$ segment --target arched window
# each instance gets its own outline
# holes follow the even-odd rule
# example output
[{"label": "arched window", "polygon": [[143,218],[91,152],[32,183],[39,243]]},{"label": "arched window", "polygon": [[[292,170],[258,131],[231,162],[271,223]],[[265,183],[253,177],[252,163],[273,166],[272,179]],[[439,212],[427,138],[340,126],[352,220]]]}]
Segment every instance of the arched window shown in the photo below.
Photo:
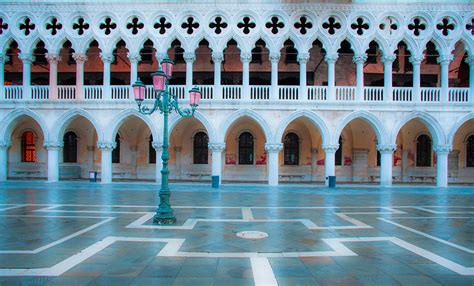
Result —
[{"label": "arched window", "polygon": [[466,167],[474,167],[474,135],[472,135],[468,137],[466,147]]},{"label": "arched window", "polygon": [[208,144],[209,140],[207,134],[203,132],[199,132],[195,134],[193,142],[193,163],[196,164],[208,164]]},{"label": "arched window", "polygon": [[152,144],[153,140],[153,136],[151,134],[149,137],[149,164],[156,164],[156,150],[154,149]]},{"label": "arched window", "polygon": [[239,151],[239,164],[244,165],[252,165],[254,160],[253,156],[254,150],[254,139],[252,134],[248,132],[243,132],[239,137],[239,145],[238,143]]},{"label": "arched window", "polygon": [[118,133],[117,134],[115,139],[116,147],[112,152],[112,163],[120,163],[120,137]]},{"label": "arched window", "polygon": [[343,145],[342,136],[340,136],[339,139],[339,147],[335,154],[335,165],[337,166],[341,166],[342,164],[342,151]]},{"label": "arched window", "polygon": [[299,137],[294,133],[289,133],[285,136],[284,141],[284,165],[299,165]]},{"label": "arched window", "polygon": [[74,132],[70,131],[64,135],[63,139],[64,143],[63,150],[63,162],[68,163],[77,163],[77,136]]},{"label": "arched window", "polygon": [[432,144],[431,140],[429,136],[423,134],[418,137],[416,143],[416,166],[421,167],[427,167],[431,166],[431,154]]},{"label": "arched window", "polygon": [[26,131],[22,134],[21,139],[21,154],[22,162],[36,162],[35,136],[32,131]]}]

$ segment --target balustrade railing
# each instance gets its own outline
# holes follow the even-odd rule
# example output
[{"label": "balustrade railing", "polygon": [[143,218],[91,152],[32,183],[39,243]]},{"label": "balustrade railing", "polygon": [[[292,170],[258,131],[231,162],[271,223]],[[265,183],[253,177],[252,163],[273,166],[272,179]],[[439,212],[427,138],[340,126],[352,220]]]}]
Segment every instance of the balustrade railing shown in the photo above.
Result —
[{"label": "balustrade railing", "polygon": [[250,86],[250,99],[253,100],[269,100],[270,98],[271,86],[259,86],[254,85]]},{"label": "balustrade railing", "polygon": [[325,86],[308,86],[307,88],[308,100],[310,100],[323,101],[327,99],[327,87]]},{"label": "balustrade railing", "polygon": [[281,100],[286,100],[293,101],[298,100],[299,96],[299,86],[279,86],[278,91],[278,98]]},{"label": "balustrade railing", "polygon": [[383,97],[384,89],[383,87],[365,87],[364,90],[364,100],[367,101],[383,101]]},{"label": "balustrade railing", "polygon": [[125,100],[130,98],[130,86],[111,86],[111,98],[114,99]]},{"label": "balustrade railing", "polygon": [[170,88],[169,89],[170,93],[175,95],[179,98],[177,99],[184,99],[187,97],[186,86],[182,85],[172,85],[168,87]]},{"label": "balustrade railing", "polygon": [[469,100],[469,89],[465,88],[450,88],[449,91],[449,101],[452,102],[468,102]]},{"label": "balustrade railing", "polygon": [[102,99],[103,97],[103,86],[84,86],[84,98],[88,100],[95,100]]},{"label": "balustrade railing", "polygon": [[242,97],[242,87],[239,85],[225,85],[223,86],[222,87],[222,98],[226,100],[239,99],[243,98]]},{"label": "balustrade railing", "polygon": [[10,100],[22,99],[23,97],[23,90],[22,86],[5,86],[5,99]]},{"label": "balustrade railing", "polygon": [[356,88],[353,86],[336,86],[336,100],[339,101],[351,101],[355,100],[355,96]]},{"label": "balustrade railing", "polygon": [[421,101],[426,102],[439,102],[440,100],[441,88],[436,87],[434,88],[421,88]]},{"label": "balustrade railing", "polygon": [[405,87],[394,87],[393,90],[393,101],[405,102],[409,102],[413,100],[413,88]]},{"label": "balustrade railing", "polygon": [[45,100],[49,99],[49,86],[32,86],[31,89],[31,93],[32,99],[39,100]]},{"label": "balustrade railing", "polygon": [[213,98],[214,86],[212,85],[199,85],[198,87],[201,92],[201,99],[206,100],[214,99]]},{"label": "balustrade railing", "polygon": [[[57,89],[57,98],[63,100],[72,100],[76,99],[76,87],[71,85],[69,86],[58,86]],[[87,93],[87,86],[86,85],[85,90]],[[88,98],[86,97],[86,99],[90,99]]]}]

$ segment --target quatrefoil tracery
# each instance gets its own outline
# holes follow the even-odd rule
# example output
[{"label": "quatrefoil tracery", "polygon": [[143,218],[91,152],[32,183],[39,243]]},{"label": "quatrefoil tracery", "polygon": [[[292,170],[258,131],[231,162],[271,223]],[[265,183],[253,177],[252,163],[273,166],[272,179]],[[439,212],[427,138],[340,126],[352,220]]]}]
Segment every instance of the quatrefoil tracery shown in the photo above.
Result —
[{"label": "quatrefoil tracery", "polygon": [[242,22],[239,22],[237,25],[238,28],[243,30],[242,31],[245,35],[249,34],[252,28],[253,30],[256,26],[257,25],[253,22],[252,22],[250,17],[246,16],[242,19]]},{"label": "quatrefoil tracery", "polygon": [[366,23],[362,17],[360,17],[356,19],[356,23],[351,24],[351,28],[356,31],[356,33],[360,36],[364,34],[365,30],[367,30],[369,29],[369,25]]},{"label": "quatrefoil tracery", "polygon": [[295,28],[299,30],[302,35],[305,35],[309,29],[310,30],[313,26],[313,24],[309,21],[308,21],[307,17],[303,16],[301,17],[300,18],[298,23],[297,21],[294,25]]},{"label": "quatrefoil tracery", "polygon": [[159,20],[159,22],[157,22],[154,24],[154,28],[158,30],[161,35],[164,35],[166,32],[166,30],[171,29],[172,25],[171,23],[167,22],[167,20],[165,17],[161,17]]},{"label": "quatrefoil tracery", "polygon": [[140,30],[144,28],[144,24],[141,22],[140,21],[138,17],[134,17],[130,23],[127,23],[127,29],[131,30],[133,35],[136,35],[139,31]]},{"label": "quatrefoil tracery", "polygon": [[336,18],[331,16],[332,17],[329,17],[327,21],[322,24],[322,27],[327,30],[330,35],[333,35],[337,32],[335,31],[341,29],[342,25],[338,22],[337,23]]},{"label": "quatrefoil tracery", "polygon": [[223,21],[222,17],[219,16],[215,18],[214,22],[211,22],[209,25],[210,28],[215,30],[216,35],[217,34],[220,34],[223,30],[227,28],[228,24],[227,23]]},{"label": "quatrefoil tracery", "polygon": [[412,31],[415,36],[419,36],[423,30],[424,31],[426,29],[426,25],[423,23],[422,22],[419,18],[415,18],[413,21],[413,23],[411,23],[408,25],[408,29]]},{"label": "quatrefoil tracery", "polygon": [[51,30],[51,35],[55,36],[58,32],[58,31],[62,29],[62,24],[60,23],[59,22],[57,18],[52,18],[51,23],[46,24],[46,30]]},{"label": "quatrefoil tracery", "polygon": [[441,22],[436,25],[436,28],[441,31],[442,35],[444,36],[448,36],[450,32],[450,31],[454,31],[455,27],[456,26],[452,23],[450,21],[448,18],[444,18]]},{"label": "quatrefoil tracery", "polygon": [[104,30],[105,35],[109,35],[112,31],[112,30],[116,29],[117,25],[114,23],[110,17],[107,17],[104,22],[105,23],[101,23],[99,27],[102,30]]},{"label": "quatrefoil tracery", "polygon": [[389,35],[393,35],[398,29],[398,25],[396,20],[393,17],[389,16],[388,16],[381,22],[379,26],[380,30],[385,31],[385,33]]},{"label": "quatrefoil tracery", "polygon": [[20,30],[24,30],[24,34],[27,36],[30,35],[31,31],[33,31],[35,28],[36,27],[34,23],[33,24],[30,18],[25,18],[24,23],[20,24],[19,28]]},{"label": "quatrefoil tracery", "polygon": [[279,31],[279,29],[283,29],[285,25],[284,24],[277,16],[273,16],[270,20],[270,21],[265,24],[265,26],[268,30],[269,28],[273,34],[277,34]]},{"label": "quatrefoil tracery", "polygon": [[199,24],[197,21],[196,23],[193,17],[188,17],[186,20],[186,22],[182,23],[181,27],[186,30],[187,34],[192,35],[194,31],[194,29],[198,29],[200,25]]},{"label": "quatrefoil tracery", "polygon": [[84,18],[79,18],[77,22],[73,24],[73,29],[76,30],[77,30],[78,35],[82,36],[85,32],[85,31],[89,29],[89,25],[85,20]]},{"label": "quatrefoil tracery", "polygon": [[466,24],[466,30],[471,31],[471,35],[473,35],[474,37],[474,18],[472,18],[471,21],[471,23]]},{"label": "quatrefoil tracery", "polygon": [[5,32],[8,28],[8,24],[6,22],[5,23],[3,18],[2,18],[0,18],[0,35],[2,35],[4,30]]}]

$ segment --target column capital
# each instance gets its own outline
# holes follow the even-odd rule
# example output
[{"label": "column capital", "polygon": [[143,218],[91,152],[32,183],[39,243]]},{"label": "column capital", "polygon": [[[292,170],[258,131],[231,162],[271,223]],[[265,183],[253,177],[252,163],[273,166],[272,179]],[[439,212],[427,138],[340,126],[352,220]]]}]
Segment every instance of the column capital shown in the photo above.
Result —
[{"label": "column capital", "polygon": [[61,60],[61,56],[58,54],[48,53],[47,52],[45,56],[49,63],[50,64],[55,64],[57,65]]},{"label": "column capital", "polygon": [[212,56],[212,61],[215,63],[219,63],[223,61],[224,57],[224,56],[223,52],[212,52],[211,58]]},{"label": "column capital", "polygon": [[241,52],[240,56],[241,62],[246,63],[250,63],[252,59],[252,53],[250,52]]},{"label": "column capital", "polygon": [[265,143],[265,150],[268,152],[278,152],[283,149],[283,144],[281,143]]},{"label": "column capital", "polygon": [[377,150],[382,154],[390,154],[394,152],[397,148],[397,145],[395,144],[377,144]]},{"label": "column capital", "polygon": [[411,55],[409,58],[410,63],[412,63],[414,65],[421,65],[421,64],[424,59],[424,55],[422,54],[418,55]]},{"label": "column capital", "polygon": [[109,64],[113,62],[114,61],[114,57],[112,53],[100,53],[100,58],[102,59],[103,63],[109,63]]},{"label": "column capital", "polygon": [[366,54],[364,53],[362,54],[355,54],[352,59],[353,63],[358,64],[363,64],[367,59],[368,58]]},{"label": "column capital", "polygon": [[297,59],[300,65],[301,64],[305,64],[309,61],[310,57],[310,54],[308,53],[298,53],[297,58]]},{"label": "column capital", "polygon": [[438,154],[449,154],[449,153],[452,149],[452,145],[447,145],[448,144],[444,145],[437,145],[433,147],[433,150]]},{"label": "column capital", "polygon": [[18,56],[19,59],[24,63],[26,63],[31,64],[35,59],[36,58],[32,55],[34,54],[28,53],[20,53]]},{"label": "column capital", "polygon": [[322,146],[323,150],[327,153],[335,153],[339,148],[339,144],[323,144]]},{"label": "column capital", "polygon": [[437,56],[437,63],[442,64],[449,64],[453,59],[454,58],[452,54],[441,54],[441,56],[440,54],[438,58]]},{"label": "column capital", "polygon": [[225,150],[225,143],[208,143],[208,147],[211,151],[216,152],[223,152],[221,151]]},{"label": "column capital", "polygon": [[396,60],[396,55],[392,54],[387,54],[389,55],[384,55],[381,57],[381,61],[384,63],[391,63]]},{"label": "column capital", "polygon": [[163,146],[161,142],[157,142],[153,141],[152,143],[152,147],[156,150],[154,151],[161,152],[163,150]]},{"label": "column capital", "polygon": [[196,60],[196,56],[195,52],[184,52],[183,57],[186,62],[194,62]]},{"label": "column capital", "polygon": [[45,142],[43,145],[44,148],[49,151],[55,151],[60,150],[63,146],[63,142],[59,142],[47,141],[49,142]]},{"label": "column capital", "polygon": [[87,56],[86,54],[78,53],[73,53],[72,56],[73,58],[76,62],[76,64],[82,64],[86,62],[87,60]]},{"label": "column capital", "polygon": [[7,140],[8,141],[0,140],[0,149],[8,149],[11,145],[11,141]]},{"label": "column capital", "polygon": [[273,52],[269,54],[269,59],[271,63],[278,63],[280,60],[280,56],[281,58],[280,52]]},{"label": "column capital", "polygon": [[97,144],[98,148],[102,151],[111,151],[116,148],[116,143],[114,142],[99,141]]},{"label": "column capital", "polygon": [[465,61],[468,65],[473,66],[474,64],[474,55],[468,55],[465,59]]},{"label": "column capital", "polygon": [[335,54],[326,54],[325,57],[325,61],[329,64],[335,64],[338,59],[338,57],[339,57],[337,53]]},{"label": "column capital", "polygon": [[0,64],[3,64],[9,60],[9,56],[8,56],[4,54],[0,54]]},{"label": "column capital", "polygon": [[127,55],[127,56],[129,59],[131,63],[137,63],[141,61],[141,57],[140,53],[130,53],[130,51]]}]

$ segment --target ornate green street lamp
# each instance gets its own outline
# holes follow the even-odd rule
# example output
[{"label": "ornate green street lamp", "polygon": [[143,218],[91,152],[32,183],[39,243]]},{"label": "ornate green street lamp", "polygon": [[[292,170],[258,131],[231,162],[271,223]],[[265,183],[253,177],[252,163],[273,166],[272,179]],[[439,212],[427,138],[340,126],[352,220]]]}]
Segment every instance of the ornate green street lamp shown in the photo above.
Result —
[{"label": "ornate green street lamp", "polygon": [[183,117],[192,117],[197,106],[199,105],[201,93],[195,86],[189,91],[190,97],[190,104],[191,108],[179,109],[178,98],[176,95],[170,93],[168,85],[169,81],[172,76],[172,71],[174,62],[167,58],[162,60],[157,71],[152,74],[154,94],[155,96],[154,106],[150,107],[142,105],[145,95],[145,86],[139,79],[132,85],[135,99],[138,105],[139,112],[148,116],[158,110],[164,115],[163,125],[163,134],[162,171],[161,188],[159,192],[160,203],[153,220],[153,224],[167,225],[176,223],[176,218],[170,205],[170,192],[168,182],[168,178],[169,172],[168,168],[169,152],[168,123],[168,116],[173,110]]}]

